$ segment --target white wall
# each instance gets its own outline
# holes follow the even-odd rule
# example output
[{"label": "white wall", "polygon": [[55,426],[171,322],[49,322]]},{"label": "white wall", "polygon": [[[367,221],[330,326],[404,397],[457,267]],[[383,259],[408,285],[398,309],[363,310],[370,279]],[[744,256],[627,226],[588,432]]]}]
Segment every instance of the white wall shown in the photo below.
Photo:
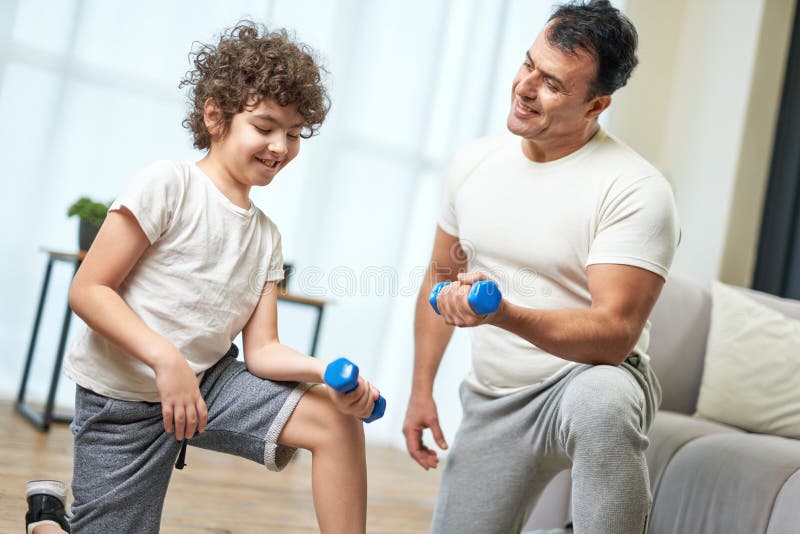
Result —
[{"label": "white wall", "polygon": [[794,5],[794,0],[718,0],[658,2],[647,0],[629,0],[628,12],[641,33],[640,66],[629,87],[621,92],[611,116],[611,129],[655,163],[673,184],[684,233],[672,271],[703,281],[721,277],[724,281],[748,286],[751,278],[765,186]]},{"label": "white wall", "polygon": [[754,274],[763,209],[781,100],[792,27],[794,20],[795,0],[765,0],[762,21],[751,84],[747,111],[738,162],[732,201],[730,207],[726,239],[719,278],[725,282],[746,286],[751,285]]}]

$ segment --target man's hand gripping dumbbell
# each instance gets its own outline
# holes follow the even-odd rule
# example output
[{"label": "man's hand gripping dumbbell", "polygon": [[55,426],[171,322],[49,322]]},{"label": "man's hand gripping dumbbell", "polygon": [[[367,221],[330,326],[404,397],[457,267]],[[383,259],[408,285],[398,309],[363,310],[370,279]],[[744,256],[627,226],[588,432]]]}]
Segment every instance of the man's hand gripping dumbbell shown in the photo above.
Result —
[{"label": "man's hand gripping dumbbell", "polygon": [[440,282],[433,287],[429,299],[430,304],[436,313],[442,315],[448,324],[465,327],[480,325],[487,321],[487,316],[497,311],[502,301],[502,295],[496,283],[480,273],[460,273],[456,282]]}]

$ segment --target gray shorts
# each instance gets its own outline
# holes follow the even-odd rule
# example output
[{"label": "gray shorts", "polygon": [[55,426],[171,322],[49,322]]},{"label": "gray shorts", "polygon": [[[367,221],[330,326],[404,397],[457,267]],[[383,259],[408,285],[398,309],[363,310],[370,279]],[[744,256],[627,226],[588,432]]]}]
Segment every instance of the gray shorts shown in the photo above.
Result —
[{"label": "gray shorts", "polygon": [[[159,531],[163,503],[172,471],[181,447],[173,434],[164,432],[161,403],[123,401],[103,396],[78,386],[76,391],[75,414],[71,427],[74,436],[73,515],[70,524],[72,533],[154,533]],[[286,466],[296,450],[277,444],[278,435],[309,385],[292,382],[276,382],[259,378],[248,372],[243,362],[236,360],[238,350],[234,347],[204,375],[200,389],[208,409],[208,423],[205,431],[188,441],[190,445],[247,458],[276,471]],[[186,465],[192,464],[190,454]]]}]

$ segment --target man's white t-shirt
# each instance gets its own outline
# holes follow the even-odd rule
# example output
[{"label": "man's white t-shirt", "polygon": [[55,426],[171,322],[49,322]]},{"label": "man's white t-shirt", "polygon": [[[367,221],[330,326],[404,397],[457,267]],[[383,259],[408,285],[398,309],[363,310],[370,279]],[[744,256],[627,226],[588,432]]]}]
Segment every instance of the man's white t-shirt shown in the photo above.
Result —
[{"label": "man's white t-shirt", "polygon": [[[497,280],[504,297],[518,305],[539,309],[589,308],[591,304],[586,268],[593,264],[622,264],[640,267],[666,278],[681,234],[672,189],[660,172],[626,145],[601,129],[584,147],[560,159],[544,163],[531,162],[522,152],[520,137],[509,135],[483,138],[464,146],[455,156],[448,175],[439,225],[446,233],[457,236],[467,256],[469,271],[482,271]],[[489,324],[472,329],[472,369],[466,382],[474,391],[493,396],[502,396],[542,382],[572,363],[542,350],[518,336]],[[634,350],[647,359],[650,326],[648,321]]]},{"label": "man's white t-shirt", "polygon": [[[119,295],[145,324],[177,347],[198,377],[220,359],[251,316],[267,281],[283,279],[281,240],[277,226],[252,203],[248,210],[234,205],[194,163],[163,161],[151,165],[134,178],[109,209],[118,211],[123,205],[134,215],[151,244],[117,290]],[[69,349],[64,366],[64,373],[78,384],[97,393],[119,399],[159,402],[153,369],[86,327]]]}]

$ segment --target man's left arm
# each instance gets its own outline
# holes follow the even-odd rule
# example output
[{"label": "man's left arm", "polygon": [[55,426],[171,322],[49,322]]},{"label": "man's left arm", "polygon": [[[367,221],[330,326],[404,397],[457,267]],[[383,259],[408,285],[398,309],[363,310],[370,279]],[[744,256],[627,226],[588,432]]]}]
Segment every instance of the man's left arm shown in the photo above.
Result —
[{"label": "man's left arm", "polygon": [[587,267],[588,287],[591,297],[591,307],[583,309],[542,310],[515,305],[504,299],[494,314],[479,316],[472,314],[465,298],[471,284],[487,277],[479,273],[469,273],[459,276],[459,281],[440,294],[438,306],[445,321],[458,326],[476,326],[482,324],[490,324],[514,333],[545,351],[568,360],[581,363],[618,365],[622,363],[636,345],[643,328],[664,284],[664,278],[643,268],[619,264],[594,264]]}]

